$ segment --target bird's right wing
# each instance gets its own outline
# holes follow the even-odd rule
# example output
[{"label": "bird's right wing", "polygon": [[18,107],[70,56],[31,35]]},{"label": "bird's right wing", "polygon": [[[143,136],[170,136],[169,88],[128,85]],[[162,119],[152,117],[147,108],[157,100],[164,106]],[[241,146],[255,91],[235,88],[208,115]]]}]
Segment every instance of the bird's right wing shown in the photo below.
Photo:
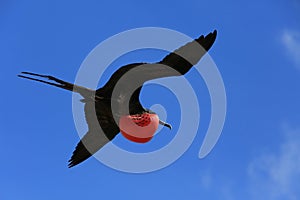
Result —
[{"label": "bird's right wing", "polygon": [[67,162],[69,162],[68,167],[70,168],[84,161],[94,154],[95,153],[106,144],[110,141],[105,137],[101,136],[99,132],[92,131],[88,131],[80,141],[77,145],[70,160]]},{"label": "bird's right wing", "polygon": [[112,116],[111,115],[111,111],[108,105],[102,102],[97,102],[89,101],[85,103],[85,112],[86,120],[88,124],[88,131],[80,141],[77,145],[69,162],[69,167],[72,167],[82,162],[87,159],[101,148],[111,140],[119,133],[119,129]]}]

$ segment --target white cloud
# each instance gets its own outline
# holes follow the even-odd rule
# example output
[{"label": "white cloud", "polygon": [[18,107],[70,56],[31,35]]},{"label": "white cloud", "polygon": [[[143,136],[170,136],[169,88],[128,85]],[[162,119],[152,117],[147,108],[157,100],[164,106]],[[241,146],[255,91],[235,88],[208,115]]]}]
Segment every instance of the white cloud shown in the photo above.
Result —
[{"label": "white cloud", "polygon": [[210,173],[206,171],[207,172],[202,172],[200,175],[200,181],[201,187],[207,190],[211,188],[212,184],[212,177]]},{"label": "white cloud", "polygon": [[279,146],[277,152],[271,152],[262,154],[252,161],[249,166],[249,174],[250,180],[249,189],[253,195],[253,199],[267,199],[278,200],[276,199],[293,200],[300,199],[300,130],[294,130],[286,129],[283,142]]},{"label": "white cloud", "polygon": [[222,175],[209,170],[202,170],[200,176],[201,188],[211,193],[211,196],[216,195],[211,199],[234,200],[244,199],[249,200],[300,200],[300,129],[292,129],[287,126],[283,127],[282,135],[274,135],[274,138],[278,139],[278,136],[281,140],[276,144],[271,141],[269,145],[267,142],[265,147],[257,149],[258,154],[254,157],[250,158],[248,162],[241,164],[246,167],[241,170],[245,173],[238,177],[234,172]]},{"label": "white cloud", "polygon": [[287,54],[293,61],[300,70],[300,32],[298,31],[285,30],[282,35],[282,42],[285,48]]}]

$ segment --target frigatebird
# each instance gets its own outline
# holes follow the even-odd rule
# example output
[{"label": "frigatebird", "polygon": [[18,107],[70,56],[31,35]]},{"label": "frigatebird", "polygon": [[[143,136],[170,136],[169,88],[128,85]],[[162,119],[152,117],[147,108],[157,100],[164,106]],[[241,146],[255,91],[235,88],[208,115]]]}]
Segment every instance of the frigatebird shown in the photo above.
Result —
[{"label": "frigatebird", "polygon": [[[110,141],[121,131],[119,122],[122,117],[130,117],[137,125],[142,126],[152,121],[157,129],[158,123],[171,129],[171,125],[160,120],[156,120],[150,117],[158,116],[152,111],[143,107],[140,102],[139,98],[142,87],[145,82],[154,79],[173,76],[178,76],[186,74],[205,54],[212,47],[217,35],[217,31],[215,30],[205,36],[203,34],[198,38],[182,46],[169,54],[160,61],[156,63],[136,63],[128,64],[119,68],[116,72],[114,72],[106,84],[102,87],[96,90],[91,89],[76,85],[48,75],[44,75],[28,72],[21,72],[20,77],[44,83],[74,92],[79,93],[83,98],[81,101],[85,104],[84,108],[86,119],[88,126],[88,131],[77,145],[69,161],[68,166],[70,168],[86,160]],[[128,139],[135,140],[132,137],[123,135]],[[145,140],[139,140],[144,143],[150,139]]]}]

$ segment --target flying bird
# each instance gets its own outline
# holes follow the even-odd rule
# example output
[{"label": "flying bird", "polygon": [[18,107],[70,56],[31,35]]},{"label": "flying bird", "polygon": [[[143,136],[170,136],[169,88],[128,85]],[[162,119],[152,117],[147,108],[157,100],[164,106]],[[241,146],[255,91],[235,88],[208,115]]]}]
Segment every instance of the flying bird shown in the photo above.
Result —
[{"label": "flying bird", "polygon": [[[28,72],[22,72],[17,76],[27,79],[40,82],[78,93],[83,97],[85,115],[88,126],[88,132],[83,136],[73,152],[68,164],[69,168],[79,164],[87,159],[115,137],[120,132],[126,138],[132,141],[142,143],[149,141],[151,139],[159,124],[167,127],[171,129],[171,125],[159,119],[156,113],[142,106],[139,99],[140,94],[143,84],[149,80],[166,77],[184,75],[199,61],[212,46],[217,36],[217,31],[215,30],[205,36],[203,34],[198,38],[188,43],[169,54],[160,61],[156,63],[134,63],[123,66],[114,72],[106,84],[101,88],[94,90],[73,84],[62,80],[52,76]],[[139,127],[149,127],[145,129],[139,129]]]}]

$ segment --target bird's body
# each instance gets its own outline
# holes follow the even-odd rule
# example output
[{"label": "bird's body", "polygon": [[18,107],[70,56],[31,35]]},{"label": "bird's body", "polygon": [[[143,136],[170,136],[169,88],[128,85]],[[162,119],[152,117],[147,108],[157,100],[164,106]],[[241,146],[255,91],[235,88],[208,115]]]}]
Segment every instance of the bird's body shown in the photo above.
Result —
[{"label": "bird's body", "polygon": [[[88,126],[88,131],[77,145],[69,162],[69,167],[73,167],[87,159],[115,137],[120,131],[124,137],[132,141],[141,143],[149,141],[151,139],[159,124],[171,128],[170,125],[160,120],[156,114],[148,109],[144,108],[139,101],[139,96],[143,85],[146,81],[158,78],[183,75],[189,71],[191,67],[197,63],[210,48],[215,40],[217,32],[215,31],[203,37],[203,35],[191,42],[181,47],[168,55],[161,61],[157,63],[135,63],[123,66],[116,71],[101,89],[93,90],[66,82],[51,76],[43,75],[27,72],[23,72],[19,77],[41,82],[75,92],[79,93],[83,98],[81,101],[85,104],[84,108],[86,119]],[[47,81],[35,77],[45,78],[49,80]]]}]

